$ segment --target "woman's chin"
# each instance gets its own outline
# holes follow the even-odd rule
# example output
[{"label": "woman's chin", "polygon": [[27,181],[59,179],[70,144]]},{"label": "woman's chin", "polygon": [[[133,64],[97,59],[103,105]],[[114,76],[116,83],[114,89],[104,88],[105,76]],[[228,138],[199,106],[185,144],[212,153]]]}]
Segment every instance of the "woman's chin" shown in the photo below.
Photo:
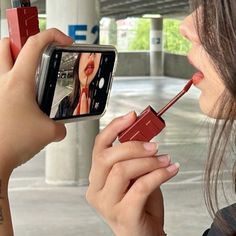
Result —
[{"label": "woman's chin", "polygon": [[219,105],[218,107],[217,102],[209,101],[209,98],[208,100],[201,95],[199,99],[199,105],[202,112],[204,114],[210,118],[217,119],[221,119],[225,117],[219,117]]}]

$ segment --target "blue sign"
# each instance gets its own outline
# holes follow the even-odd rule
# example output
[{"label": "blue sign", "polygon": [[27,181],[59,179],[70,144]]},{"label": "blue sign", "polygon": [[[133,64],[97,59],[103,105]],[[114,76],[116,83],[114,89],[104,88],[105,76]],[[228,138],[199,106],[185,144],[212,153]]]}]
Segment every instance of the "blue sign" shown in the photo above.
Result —
[{"label": "blue sign", "polygon": [[95,36],[95,38],[94,42],[91,43],[96,44],[100,43],[99,42],[99,26],[97,25],[93,26],[91,30],[91,32],[89,32],[88,25],[84,25],[80,24],[82,25],[69,25],[68,28],[69,36],[75,41],[86,42],[88,38],[88,34],[91,34]]}]

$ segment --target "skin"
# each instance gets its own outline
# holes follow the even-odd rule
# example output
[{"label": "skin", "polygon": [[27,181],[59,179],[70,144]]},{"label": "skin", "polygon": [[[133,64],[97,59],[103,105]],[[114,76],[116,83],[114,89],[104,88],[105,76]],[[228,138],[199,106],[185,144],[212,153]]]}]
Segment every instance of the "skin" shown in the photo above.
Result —
[{"label": "skin", "polygon": [[225,86],[219,75],[216,71],[214,66],[209,56],[203,47],[199,39],[198,33],[197,33],[194,22],[195,16],[195,11],[194,13],[185,18],[180,27],[180,33],[191,42],[192,46],[188,54],[188,58],[190,62],[194,66],[204,74],[204,79],[199,82],[199,83],[195,85],[201,92],[199,100],[199,104],[201,109],[203,113],[210,117],[214,118],[218,118],[217,115],[217,102],[221,95],[225,90]]},{"label": "skin", "polygon": [[[177,173],[179,169],[179,164],[171,164],[170,156],[166,155],[161,158],[156,156],[159,148],[150,142],[148,152],[145,148],[146,144],[139,142],[129,142],[121,144],[114,144],[118,134],[127,128],[135,121],[136,117],[135,113],[130,113],[128,116],[115,119],[98,135],[94,147],[92,165],[90,176],[90,184],[87,193],[87,200],[104,218],[110,226],[116,235],[123,236],[133,235],[138,236],[159,236],[164,235],[163,224],[164,226],[164,212],[163,199],[160,188],[161,184],[174,177]],[[225,88],[208,55],[201,44],[194,25],[195,12],[184,20],[180,28],[180,32],[192,43],[192,47],[188,55],[190,62],[204,74],[204,79],[199,82],[196,86],[200,89],[201,95],[199,99],[199,103],[202,111],[208,116],[215,117],[215,114],[211,112],[220,96]]]},{"label": "skin", "polygon": [[[91,83],[95,76],[98,70],[100,63],[101,57],[101,53],[82,53],[80,58],[79,69],[78,73],[80,82],[81,93],[81,97],[77,107],[76,108],[73,114],[76,115],[77,113],[78,108],[80,105],[80,114],[85,114],[89,113],[90,109],[91,100],[83,91],[84,88],[89,88],[90,83]],[[88,75],[86,73],[86,69],[89,63],[90,63],[93,62],[94,64],[94,68],[92,73]]]},{"label": "skin", "polygon": [[99,213],[104,217],[115,233],[116,235],[129,236],[127,235],[145,236],[164,235],[163,227],[164,221],[164,211],[162,194],[159,187],[163,183],[177,174],[179,167],[178,163],[172,165],[169,155],[157,156],[158,148],[157,143],[129,142],[113,145],[119,133],[129,127],[137,118],[135,113],[131,112],[126,116],[117,118],[110,123],[96,138],[93,154],[92,166],[89,178],[90,184],[86,196],[89,203],[96,208]]},{"label": "skin", "polygon": [[[79,77],[81,85],[82,88],[86,86],[86,84],[88,87],[90,83],[91,83],[95,76],[98,70],[101,58],[101,53],[82,53],[80,58],[79,69]],[[94,69],[92,73],[88,76],[86,75],[85,71],[87,66],[92,60],[94,63]],[[85,83],[87,82],[87,84]]]},{"label": "skin", "polygon": [[[49,143],[62,140],[66,134],[66,130],[63,124],[57,123],[45,115],[39,108],[36,101],[35,80],[35,76],[40,56],[45,46],[49,43],[55,42],[68,45],[72,43],[72,40],[56,29],[51,29],[30,38],[29,39],[20,53],[17,60],[13,66],[10,48],[10,43],[8,38],[0,40],[0,94],[0,149],[0,235],[12,236],[13,234],[7,188],[9,179],[12,172],[15,168],[29,160]],[[26,71],[24,65],[29,65]]]}]

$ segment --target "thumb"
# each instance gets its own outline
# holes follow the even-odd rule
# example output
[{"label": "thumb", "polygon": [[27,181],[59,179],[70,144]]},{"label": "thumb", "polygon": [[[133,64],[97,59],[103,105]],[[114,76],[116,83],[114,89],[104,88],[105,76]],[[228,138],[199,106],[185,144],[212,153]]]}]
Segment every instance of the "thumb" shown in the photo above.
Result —
[{"label": "thumb", "polygon": [[97,137],[95,141],[94,152],[99,152],[111,146],[112,144],[116,139],[120,132],[121,132],[133,124],[137,118],[137,116],[135,112],[130,112],[130,113],[124,116],[116,118],[105,127],[100,133]]},{"label": "thumb", "polygon": [[64,139],[66,135],[66,128],[64,124],[57,122],[51,121],[54,122],[52,127],[51,138],[50,142],[58,142]]}]

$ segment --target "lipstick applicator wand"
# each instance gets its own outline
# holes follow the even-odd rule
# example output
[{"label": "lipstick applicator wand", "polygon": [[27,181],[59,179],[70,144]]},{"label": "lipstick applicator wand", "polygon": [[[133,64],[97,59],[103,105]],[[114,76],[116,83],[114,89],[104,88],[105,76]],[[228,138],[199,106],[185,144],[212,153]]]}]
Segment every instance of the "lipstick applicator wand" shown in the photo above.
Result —
[{"label": "lipstick applicator wand", "polygon": [[159,116],[161,116],[171,107],[187,92],[190,88],[192,86],[193,82],[191,79],[185,86],[182,91],[178,94],[165,106],[157,113],[157,116],[161,117]]}]

